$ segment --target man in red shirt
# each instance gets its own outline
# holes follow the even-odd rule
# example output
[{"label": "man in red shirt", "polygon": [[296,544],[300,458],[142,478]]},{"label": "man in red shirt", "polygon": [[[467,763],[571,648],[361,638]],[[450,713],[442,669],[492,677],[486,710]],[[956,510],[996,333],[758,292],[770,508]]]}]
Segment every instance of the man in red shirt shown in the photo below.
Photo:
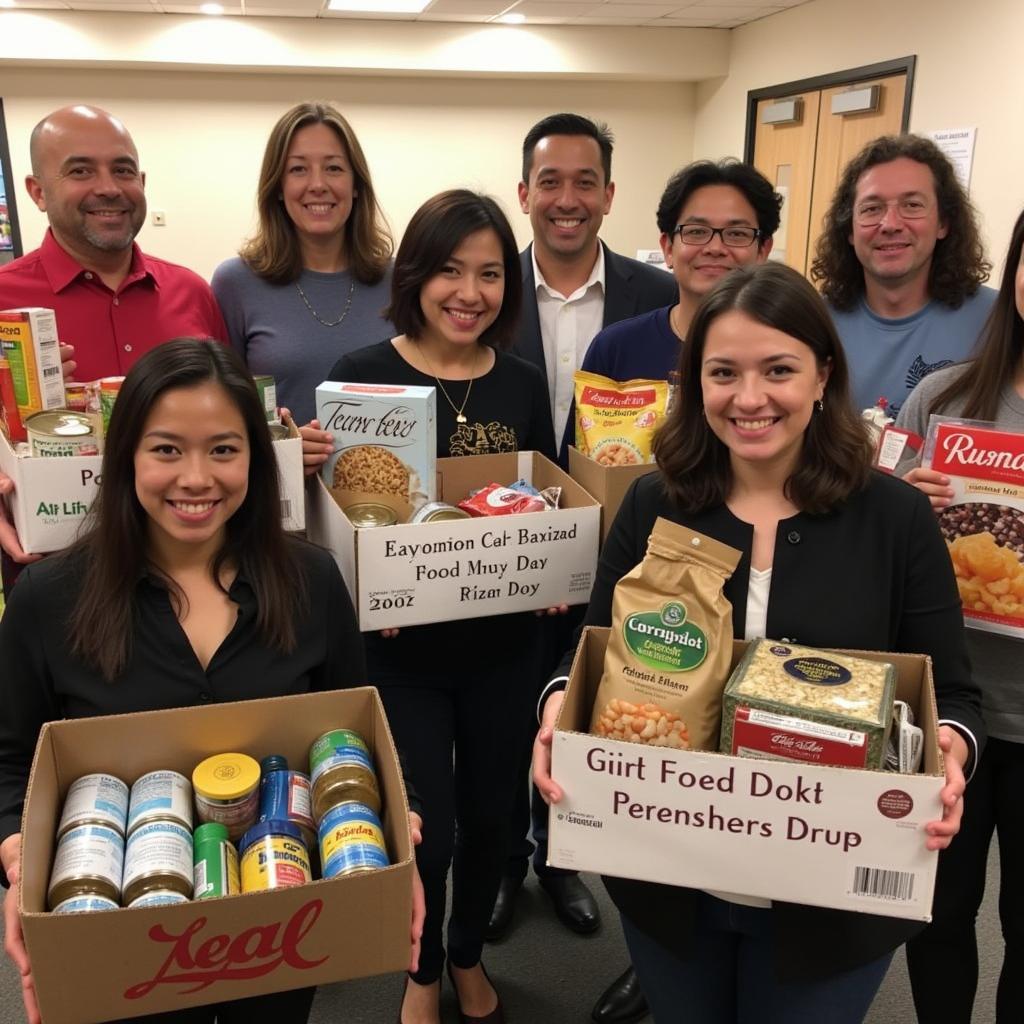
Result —
[{"label": "man in red shirt", "polygon": [[[147,209],[137,150],[124,124],[103,110],[81,105],[59,109],[42,120],[32,132],[30,148],[32,171],[25,183],[34,204],[46,214],[50,225],[40,248],[0,268],[0,310],[21,307],[53,308],[61,340],[65,379],[89,380],[125,374],[138,358],[160,343],[182,335],[224,341],[228,334],[208,283],[188,269],[144,254],[133,241],[145,220]],[[0,547],[15,563],[34,560],[23,553],[13,526],[0,512]],[[0,494],[9,493],[13,483],[0,473]],[[5,557],[5,584],[11,576],[9,559]]]}]

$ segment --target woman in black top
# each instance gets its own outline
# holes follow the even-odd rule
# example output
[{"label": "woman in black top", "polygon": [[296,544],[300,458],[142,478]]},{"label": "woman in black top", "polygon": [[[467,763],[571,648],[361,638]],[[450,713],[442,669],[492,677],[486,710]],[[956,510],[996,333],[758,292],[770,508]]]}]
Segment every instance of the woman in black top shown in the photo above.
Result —
[{"label": "woman in black top", "polygon": [[[352,605],[334,562],[327,553],[283,534],[276,462],[258,395],[238,357],[218,344],[181,339],[160,346],[141,359],[127,376],[113,411],[103,459],[103,484],[92,511],[89,532],[74,546],[27,569],[14,589],[0,627],[0,704],[0,858],[11,889],[5,900],[6,949],[21,973],[29,1022],[39,1021],[16,905],[20,864],[20,819],[32,755],[40,727],[45,721],[285,695],[365,684],[365,661]],[[168,1023],[305,1021],[316,990],[310,989],[144,1018]],[[413,813],[414,837],[422,823]]]},{"label": "woman in black top", "polygon": [[[516,785],[522,785],[520,752],[527,741],[539,652],[539,620],[531,614],[514,614],[366,634],[370,678],[380,689],[391,727],[410,764],[431,825],[416,853],[428,903],[419,971],[410,975],[399,1019],[407,1024],[437,1024],[445,945],[442,937],[447,872],[454,859],[452,909],[447,935],[448,970],[457,991],[463,1021],[501,1022],[501,1002],[479,963],[484,935],[510,841],[510,818]],[[412,217],[397,254],[389,316],[402,335],[343,357],[332,370],[331,380],[362,383],[427,385],[437,388],[438,457],[533,450],[555,458],[546,382],[536,367],[504,351],[511,344],[520,306],[521,272],[512,229],[494,201],[462,189],[433,196]]]},{"label": "woman in black top", "polygon": [[[866,436],[849,403],[847,364],[827,311],[814,289],[797,273],[779,264],[736,270],[701,303],[681,359],[681,401],[655,443],[660,473],[641,478],[628,493],[605,543],[585,623],[609,626],[614,585],[644,557],[648,537],[658,515],[687,526],[744,552],[724,592],[732,604],[734,636],[784,638],[812,646],[929,653],[932,657],[946,770],[943,819],[926,825],[928,850],[945,848],[959,827],[965,768],[972,771],[984,733],[978,691],[971,681],[957,591],[947,551],[925,497],[903,482],[870,470]],[[642,987],[659,1024],[686,1018],[706,1024],[806,1024],[823,1020],[841,1024],[863,1021],[896,947],[924,925],[909,921],[610,878],[605,882],[620,913]],[[551,732],[565,680],[560,672],[542,696],[542,728],[535,746],[534,776],[540,790],[553,801],[562,793],[550,774]]]}]

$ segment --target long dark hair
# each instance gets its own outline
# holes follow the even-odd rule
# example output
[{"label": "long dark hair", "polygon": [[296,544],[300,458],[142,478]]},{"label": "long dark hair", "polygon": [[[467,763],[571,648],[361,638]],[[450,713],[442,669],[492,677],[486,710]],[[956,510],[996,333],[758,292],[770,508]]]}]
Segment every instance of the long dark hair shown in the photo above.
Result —
[{"label": "long dark hair", "polygon": [[308,589],[282,530],[277,465],[263,409],[252,380],[238,356],[227,346],[193,339],[179,339],[157,346],[137,362],[125,379],[112,412],[102,460],[102,485],[90,512],[89,531],[68,551],[67,557],[84,559],[84,575],[70,625],[71,650],[112,682],[124,669],[130,659],[136,582],[148,570],[164,577],[176,602],[185,599],[173,582],[147,560],[147,515],[136,497],[134,459],[146,421],[155,402],[166,392],[213,382],[220,386],[239,411],[246,426],[250,455],[247,497],[227,522],[226,539],[210,570],[219,586],[222,567],[235,565],[255,591],[258,627],[267,644],[286,651],[294,648],[296,606],[303,607]]},{"label": "long dark hair", "polygon": [[804,435],[802,450],[795,470],[785,484],[786,497],[804,512],[827,513],[866,485],[870,468],[870,449],[866,433],[851,405],[847,362],[827,308],[815,289],[797,272],[777,262],[735,269],[701,301],[681,352],[679,401],[655,440],[654,451],[669,494],[685,511],[700,511],[725,502],[732,487],[732,472],[728,449],[713,432],[705,419],[701,372],[708,329],[721,315],[738,310],[760,323],[800,340],[812,350],[819,367],[830,366],[820,411],[815,410]]},{"label": "long dark hair", "polygon": [[940,221],[947,226],[947,235],[936,242],[929,273],[928,292],[931,298],[951,308],[958,308],[986,281],[991,271],[991,264],[986,260],[975,211],[949,160],[932,140],[917,135],[908,134],[881,137],[871,142],[847,164],[825,216],[823,231],[818,239],[810,276],[835,308],[844,311],[852,310],[865,291],[864,271],[850,242],[856,186],[861,176],[872,167],[905,157],[928,167],[933,177]]},{"label": "long dark hair", "polygon": [[410,220],[398,249],[392,280],[390,306],[383,312],[399,332],[416,341],[423,334],[426,324],[420,300],[423,285],[438,273],[466,237],[480,230],[492,229],[498,237],[502,251],[504,278],[504,292],[500,310],[494,322],[480,335],[479,342],[504,351],[512,346],[519,317],[522,295],[522,274],[515,237],[507,218],[495,199],[463,188],[439,193],[423,203]]},{"label": "long dark hair", "polygon": [[992,421],[997,416],[1001,393],[1007,382],[1012,380],[1024,357],[1024,320],[1016,305],[1016,277],[1020,269],[1024,247],[1024,210],[1014,225],[998,295],[978,341],[976,358],[966,364],[963,372],[933,399],[928,411],[930,415],[938,412],[962,395],[964,400],[961,416]]}]

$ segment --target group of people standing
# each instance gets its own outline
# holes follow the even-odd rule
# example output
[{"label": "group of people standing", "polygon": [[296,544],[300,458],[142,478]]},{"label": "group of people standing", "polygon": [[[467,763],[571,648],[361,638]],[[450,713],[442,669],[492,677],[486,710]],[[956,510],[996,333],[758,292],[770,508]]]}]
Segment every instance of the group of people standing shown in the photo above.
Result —
[{"label": "group of people standing", "polygon": [[[205,283],[189,271],[143,254],[133,240],[145,218],[144,178],[132,139],[117,118],[91,107],[62,108],[33,131],[28,191],[51,224],[40,249],[0,269],[0,308],[35,305],[56,309],[67,380],[129,373],[110,426],[102,490],[85,535],[71,550],[29,567],[10,522],[0,519],[10,609],[0,624],[5,714],[0,721],[0,855],[8,883],[19,879],[20,812],[35,735],[44,720],[371,683],[378,686],[415,795],[412,822],[425,901],[412,923],[412,965],[397,1011],[403,1024],[439,1024],[441,975],[447,968],[464,1022],[504,1022],[501,998],[481,962],[484,943],[508,932],[531,852],[527,761],[534,748],[533,867],[560,920],[579,934],[600,928],[599,907],[581,877],[546,866],[546,803],[560,795],[547,755],[576,616],[563,608],[359,635],[345,589],[330,557],[281,533],[267,445],[244,373],[269,373],[302,433],[307,471],[316,473],[334,444],[315,419],[313,389],[323,379],[435,386],[439,457],[533,449],[555,459],[571,439],[573,374],[580,367],[618,379],[680,375],[680,398],[655,446],[659,469],[630,490],[603,549],[586,623],[607,625],[614,583],[640,560],[658,514],[715,537],[745,553],[728,587],[736,637],[786,637],[811,645],[928,653],[933,658],[947,776],[942,815],[921,842],[942,850],[933,924],[926,929],[889,919],[608,879],[634,964],[600,996],[591,1016],[601,1024],[640,1020],[650,1007],[656,1021],[862,1021],[897,947],[906,940],[919,1019],[969,1022],[977,973],[974,925],[994,826],[1007,864],[1022,820],[1012,784],[1024,774],[1024,712],[1011,639],[964,632],[953,572],[932,510],[948,500],[948,480],[918,469],[903,483],[873,472],[857,410],[882,396],[919,433],[931,411],[965,412],[1019,430],[1024,412],[1024,218],[1017,223],[999,293],[981,286],[988,274],[973,211],[947,160],[928,140],[906,135],[875,140],[843,172],[810,275],[821,290],[769,259],[782,199],[755,167],[733,160],[695,162],[670,177],[655,216],[668,273],[612,252],[598,237],[614,197],[611,133],[580,114],[552,114],[526,133],[518,198],[534,239],[520,254],[507,218],[494,199],[457,188],[426,200],[394,249],[355,131],[330,105],[301,103],[274,125],[259,174],[256,234]],[[1000,901],[1007,955],[999,990],[999,1021],[1021,1019],[1024,898],[1007,870]],[[197,1021],[306,1019],[311,992],[195,1011]],[[11,897],[5,900],[6,947],[22,973],[31,1020],[31,973]],[[821,582],[824,562],[834,566],[842,588]],[[42,623],[66,641],[43,645]],[[452,910],[444,927],[448,869]]]}]

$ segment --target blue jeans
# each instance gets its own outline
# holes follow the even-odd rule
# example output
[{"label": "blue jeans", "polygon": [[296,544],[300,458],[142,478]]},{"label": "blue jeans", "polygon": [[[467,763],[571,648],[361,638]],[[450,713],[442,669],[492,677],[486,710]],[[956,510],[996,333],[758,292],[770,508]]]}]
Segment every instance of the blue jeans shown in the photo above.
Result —
[{"label": "blue jeans", "polygon": [[[693,957],[682,960],[622,917],[623,930],[641,986],[656,1024],[799,1024],[861,1024],[890,965],[892,954],[850,971],[821,980],[781,983],[773,973],[771,910],[732,904],[702,893],[699,897]],[[828,935],[808,935],[808,943],[830,941]]]}]

